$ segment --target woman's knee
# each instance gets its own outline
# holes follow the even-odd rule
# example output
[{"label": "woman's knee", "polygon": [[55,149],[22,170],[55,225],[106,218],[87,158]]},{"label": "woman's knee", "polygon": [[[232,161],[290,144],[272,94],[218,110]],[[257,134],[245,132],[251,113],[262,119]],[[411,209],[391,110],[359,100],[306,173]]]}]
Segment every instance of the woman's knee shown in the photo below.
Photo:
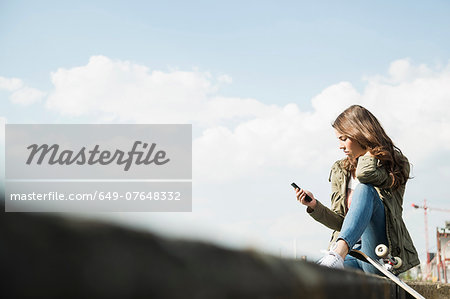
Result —
[{"label": "woman's knee", "polygon": [[[368,199],[372,199],[372,202],[376,202],[380,201],[378,193],[374,187],[373,185],[369,184],[359,183],[355,188],[353,198],[354,201],[359,201],[360,199],[364,201],[366,203]],[[379,203],[374,203],[377,204]]]},{"label": "woman's knee", "polygon": [[354,193],[359,194],[363,197],[370,197],[374,199],[378,199],[379,197],[379,196],[374,186],[370,184],[359,183],[355,188]]},{"label": "woman's knee", "polygon": [[355,192],[356,190],[361,191],[369,192],[373,193],[376,192],[376,191],[373,185],[370,184],[360,183],[355,187]]}]

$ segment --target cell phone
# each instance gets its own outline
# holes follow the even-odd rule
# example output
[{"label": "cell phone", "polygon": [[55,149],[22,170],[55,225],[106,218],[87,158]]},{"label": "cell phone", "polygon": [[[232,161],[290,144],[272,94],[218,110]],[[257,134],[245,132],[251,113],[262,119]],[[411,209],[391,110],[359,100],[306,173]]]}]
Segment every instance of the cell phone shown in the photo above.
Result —
[{"label": "cell phone", "polygon": [[[312,201],[311,197],[306,194],[305,199],[306,202],[310,202]],[[291,186],[295,188],[293,189],[299,188],[297,189],[302,189],[294,182],[290,184],[292,185]]]}]

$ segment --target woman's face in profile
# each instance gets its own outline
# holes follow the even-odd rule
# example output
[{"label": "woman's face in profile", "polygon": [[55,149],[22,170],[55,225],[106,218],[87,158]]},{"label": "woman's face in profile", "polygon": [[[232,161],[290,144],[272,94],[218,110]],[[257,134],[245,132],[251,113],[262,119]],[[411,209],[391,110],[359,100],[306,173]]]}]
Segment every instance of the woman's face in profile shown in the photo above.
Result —
[{"label": "woman's face in profile", "polygon": [[336,130],[335,131],[336,136],[339,140],[339,148],[342,149],[347,156],[353,159],[355,159],[362,155],[363,155],[368,151],[364,149],[363,149],[360,144],[356,141],[341,133]]}]

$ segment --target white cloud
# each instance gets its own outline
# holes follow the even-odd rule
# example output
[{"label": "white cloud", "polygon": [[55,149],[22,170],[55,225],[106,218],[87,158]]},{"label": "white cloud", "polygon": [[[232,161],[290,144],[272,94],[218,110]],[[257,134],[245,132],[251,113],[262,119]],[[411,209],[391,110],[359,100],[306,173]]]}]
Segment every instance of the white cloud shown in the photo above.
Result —
[{"label": "white cloud", "polygon": [[17,78],[9,78],[1,77],[0,75],[0,90],[3,89],[3,90],[12,91],[16,90],[22,87],[23,85],[23,81]]},{"label": "white cloud", "polygon": [[12,103],[21,105],[22,106],[27,106],[36,102],[39,102],[45,95],[45,93],[37,89],[26,86],[21,79],[15,78],[10,78],[0,77],[0,90],[2,89],[11,92],[11,94],[9,98]]},{"label": "white cloud", "polygon": [[360,93],[348,82],[342,82],[329,86],[312,99],[313,111],[300,111],[296,104],[281,106],[264,104],[254,99],[232,98],[220,96],[220,84],[233,82],[229,75],[221,75],[215,78],[208,72],[170,70],[166,72],[154,70],[128,61],[113,60],[103,56],[92,56],[87,65],[68,69],[59,69],[51,75],[54,88],[47,100],[47,107],[64,115],[77,116],[91,116],[94,120],[146,123],[194,123],[204,129],[202,135],[194,140],[194,175],[196,179],[212,181],[235,180],[248,176],[264,175],[263,169],[279,169],[301,167],[308,169],[326,169],[339,155],[330,124],[341,111],[352,104],[361,104],[371,110],[382,122],[388,133],[413,161],[419,160],[444,149],[450,149],[450,100],[450,67],[433,69],[425,65],[414,66],[407,58],[392,62],[385,77],[380,75],[366,78],[367,84]]},{"label": "white cloud", "polygon": [[[295,104],[282,107],[272,107],[269,114],[262,114],[258,117],[243,121],[233,130],[226,127],[216,127],[207,129],[201,137],[194,141],[194,153],[199,154],[194,163],[205,176],[209,169],[222,169],[221,173],[209,173],[208,179],[237,179],[250,175],[257,176],[261,174],[261,170],[275,166],[288,168],[293,166],[307,168],[326,167],[337,153],[331,147],[337,147],[330,134],[332,120],[343,110],[351,104],[360,104],[368,108],[380,119],[389,135],[404,151],[412,161],[417,162],[441,151],[450,149],[450,68],[432,72],[427,66],[413,67],[408,60],[400,60],[392,63],[389,71],[390,75],[383,80],[379,77],[370,79],[362,93],[358,93],[350,83],[343,82],[330,86],[312,99],[313,112],[300,112]],[[202,170],[200,165],[205,165]]]},{"label": "white cloud", "polygon": [[[7,122],[7,119],[3,117],[0,117],[0,151],[4,150],[5,138],[5,126]],[[3,162],[4,157],[2,154],[0,157],[0,161],[1,159]]]},{"label": "white cloud", "polygon": [[[271,109],[271,113],[258,118],[244,121],[233,129],[222,126],[210,128],[204,131],[202,136],[194,140],[193,147],[193,160],[195,178],[212,181],[237,180],[248,176],[257,177],[268,174],[263,170],[274,169],[304,167],[308,168],[315,164],[319,167],[330,164],[330,155],[333,151],[333,140],[330,135],[331,129],[329,121],[311,114],[299,111],[296,105],[290,104],[283,107],[275,107]],[[316,147],[317,144],[328,147]]]},{"label": "white cloud", "polygon": [[418,77],[427,77],[433,74],[430,68],[423,64],[416,66],[412,65],[409,59],[401,59],[393,62],[391,64],[388,71],[390,77],[389,80],[392,83],[400,83],[408,81],[413,80]]},{"label": "white cloud", "polygon": [[[332,85],[326,88],[320,93],[312,99],[312,105],[315,110],[314,114],[322,118],[326,118],[330,120],[334,120],[338,115],[341,112],[346,108],[353,104],[358,104],[361,100],[361,96],[352,85],[348,82],[340,82],[340,83]],[[322,122],[325,119],[321,119]]]},{"label": "white cloud", "polygon": [[[431,76],[427,71],[425,78],[417,75],[423,73],[413,72],[415,77],[404,74],[408,81],[393,85],[371,80],[361,95],[347,81],[328,87],[312,100],[314,111],[310,113],[300,112],[295,104],[284,107],[273,107],[270,114],[264,114],[260,117],[241,122],[234,130],[226,127],[208,128],[201,137],[194,141],[194,153],[198,154],[194,161],[201,173],[209,179],[223,180],[232,178],[237,179],[250,175],[258,176],[262,170],[272,166],[285,167],[326,167],[337,153],[332,148],[337,146],[332,138],[330,123],[342,110],[352,104],[360,104],[370,109],[383,123],[388,133],[410,158],[415,163],[440,151],[450,149],[450,100],[450,72],[446,70]],[[220,173],[211,174],[207,169],[222,169]],[[205,165],[203,170],[200,165]]]},{"label": "white cloud", "polygon": [[[445,71],[445,69],[440,66],[433,67],[435,70],[425,64],[414,65],[408,57],[403,59],[399,59],[394,61],[389,65],[387,75],[378,75],[363,77],[364,81],[376,82],[390,84],[394,85],[396,84],[409,82],[417,78],[421,78],[432,77],[439,75],[439,71]],[[447,72],[449,67],[447,66]]]},{"label": "white cloud", "polygon": [[4,192],[5,172],[5,126],[7,122],[7,119],[3,117],[0,117],[0,182],[0,192]]},{"label": "white cloud", "polygon": [[262,105],[254,100],[224,99],[220,97],[213,99],[212,95],[216,93],[220,83],[231,83],[231,77],[224,75],[213,78],[208,72],[172,70],[165,72],[155,70],[151,71],[146,67],[127,61],[114,61],[104,56],[92,56],[87,65],[70,69],[59,69],[51,75],[54,89],[48,98],[47,107],[64,115],[74,116],[89,115],[99,118],[105,118],[111,120],[144,123],[199,123],[211,121],[219,122],[222,118],[235,117],[241,103],[248,107],[239,113],[254,115],[253,108],[260,110]]},{"label": "white cloud", "polygon": [[[402,60],[391,63],[393,65],[402,64],[404,69],[411,70],[400,76],[399,74],[396,78],[401,77],[405,79],[395,84],[383,83],[377,79],[369,80],[362,99],[362,103],[367,105],[382,121],[387,131],[392,135],[394,140],[413,158],[417,160],[423,159],[432,155],[439,151],[450,149],[450,116],[448,112],[450,108],[450,66],[438,71],[431,71],[425,66],[414,67],[409,64],[408,60]],[[391,77],[387,77],[388,82]]]},{"label": "white cloud", "polygon": [[223,75],[218,76],[218,82],[227,84],[231,84],[232,82],[232,77],[228,76],[230,75],[223,74]]},{"label": "white cloud", "polygon": [[23,106],[27,106],[40,101],[45,95],[45,93],[37,89],[28,87],[24,87],[15,91],[10,95],[10,99],[13,103],[18,104]]}]

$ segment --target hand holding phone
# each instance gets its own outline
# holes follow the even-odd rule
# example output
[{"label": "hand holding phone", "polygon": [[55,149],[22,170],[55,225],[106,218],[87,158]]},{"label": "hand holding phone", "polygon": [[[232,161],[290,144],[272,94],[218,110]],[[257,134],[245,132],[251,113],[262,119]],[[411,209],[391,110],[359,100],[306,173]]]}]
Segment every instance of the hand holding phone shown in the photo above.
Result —
[{"label": "hand holding phone", "polygon": [[[311,202],[312,200],[312,199],[309,195],[305,194],[305,201],[307,202]],[[302,189],[294,182],[290,184],[292,185],[291,186],[295,188],[293,189],[299,188],[297,189]]]}]

